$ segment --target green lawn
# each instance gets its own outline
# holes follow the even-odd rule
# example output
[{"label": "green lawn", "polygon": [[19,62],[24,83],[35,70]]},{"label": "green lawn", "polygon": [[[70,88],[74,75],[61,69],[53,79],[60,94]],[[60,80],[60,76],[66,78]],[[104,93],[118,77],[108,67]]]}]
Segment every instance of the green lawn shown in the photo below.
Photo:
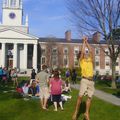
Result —
[{"label": "green lawn", "polygon": [[[101,81],[99,80],[95,82],[95,88],[103,91],[107,93],[112,94],[118,97],[120,97],[120,87],[119,87],[116,89],[112,89],[111,86],[111,82],[109,81]],[[117,86],[120,86],[120,84],[117,83]]]},{"label": "green lawn", "polygon": [[[49,111],[45,111],[40,108],[40,105],[39,100],[33,100],[25,101],[21,98],[17,98],[15,97],[13,92],[3,93],[4,90],[9,90],[14,89],[9,87],[4,88],[2,87],[1,86],[0,93],[0,120],[71,120],[72,113],[73,113],[77,97],[78,91],[74,90],[72,91],[71,96],[72,94],[72,99],[65,103],[64,106],[64,111],[59,110],[58,112],[54,112],[53,109],[54,109],[52,104],[49,107]],[[118,107],[102,101],[94,97],[93,99],[90,115],[91,120],[119,120],[117,119],[120,118],[119,110],[120,112],[120,107]],[[84,99],[81,108],[81,110],[79,115],[79,119],[77,120],[83,120],[83,115],[85,104]]]}]

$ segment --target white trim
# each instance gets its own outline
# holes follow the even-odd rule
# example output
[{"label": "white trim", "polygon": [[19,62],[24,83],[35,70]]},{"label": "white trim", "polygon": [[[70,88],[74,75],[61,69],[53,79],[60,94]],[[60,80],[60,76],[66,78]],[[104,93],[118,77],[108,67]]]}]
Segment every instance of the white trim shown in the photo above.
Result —
[{"label": "white trim", "polygon": [[[18,33],[22,34],[26,36],[31,37],[30,39],[39,39],[39,38],[30,34],[28,34],[24,32],[17,30],[13,28],[9,28],[7,27],[5,28],[0,30],[0,34],[2,32],[9,31],[10,30],[15,32]],[[3,38],[5,38],[4,36]],[[7,37],[6,36],[6,38],[7,38]],[[14,37],[13,36],[13,38],[14,38]],[[1,38],[0,37],[0,39],[1,39]],[[22,39],[22,38],[21,37],[21,39]]]}]

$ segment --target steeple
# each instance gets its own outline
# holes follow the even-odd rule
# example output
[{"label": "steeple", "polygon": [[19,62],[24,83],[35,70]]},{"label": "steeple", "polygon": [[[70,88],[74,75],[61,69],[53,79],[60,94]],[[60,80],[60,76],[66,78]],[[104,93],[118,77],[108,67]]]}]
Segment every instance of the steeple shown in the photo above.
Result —
[{"label": "steeple", "polygon": [[25,25],[28,26],[28,15],[26,15]]},{"label": "steeple", "polygon": [[17,26],[21,26],[22,24],[23,16],[22,1],[23,0],[3,0],[3,6],[2,21],[3,25]]},{"label": "steeple", "polygon": [[22,9],[22,0],[3,0],[3,8],[7,8],[16,9],[14,8],[18,9]]}]

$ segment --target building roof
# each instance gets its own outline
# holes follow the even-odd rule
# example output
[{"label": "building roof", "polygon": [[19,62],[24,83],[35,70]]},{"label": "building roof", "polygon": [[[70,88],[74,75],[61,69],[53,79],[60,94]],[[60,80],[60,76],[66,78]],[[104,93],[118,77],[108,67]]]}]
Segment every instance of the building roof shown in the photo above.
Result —
[{"label": "building roof", "polygon": [[[52,37],[54,38],[50,37],[52,38],[45,37],[47,38],[39,38],[38,41],[41,42],[49,42],[49,41],[53,42],[57,42],[60,43],[58,42],[63,43],[82,43],[82,39],[71,39],[71,41],[68,41],[64,38],[58,38]],[[95,43],[90,37],[89,42],[91,44],[98,44],[96,43]],[[100,44],[105,44],[107,42],[103,41],[100,41]]]}]

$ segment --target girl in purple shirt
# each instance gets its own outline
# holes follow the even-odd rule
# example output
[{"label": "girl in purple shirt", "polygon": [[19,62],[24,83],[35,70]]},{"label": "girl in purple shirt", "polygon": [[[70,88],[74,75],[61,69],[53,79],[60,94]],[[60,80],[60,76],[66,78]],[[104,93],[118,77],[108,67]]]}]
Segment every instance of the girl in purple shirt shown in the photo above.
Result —
[{"label": "girl in purple shirt", "polygon": [[50,89],[52,97],[52,98],[54,105],[55,108],[54,111],[57,111],[57,105],[59,102],[59,104],[61,108],[62,111],[63,109],[62,100],[61,100],[62,86],[63,82],[62,81],[59,77],[59,73],[56,69],[54,72],[54,77],[50,79]]}]

